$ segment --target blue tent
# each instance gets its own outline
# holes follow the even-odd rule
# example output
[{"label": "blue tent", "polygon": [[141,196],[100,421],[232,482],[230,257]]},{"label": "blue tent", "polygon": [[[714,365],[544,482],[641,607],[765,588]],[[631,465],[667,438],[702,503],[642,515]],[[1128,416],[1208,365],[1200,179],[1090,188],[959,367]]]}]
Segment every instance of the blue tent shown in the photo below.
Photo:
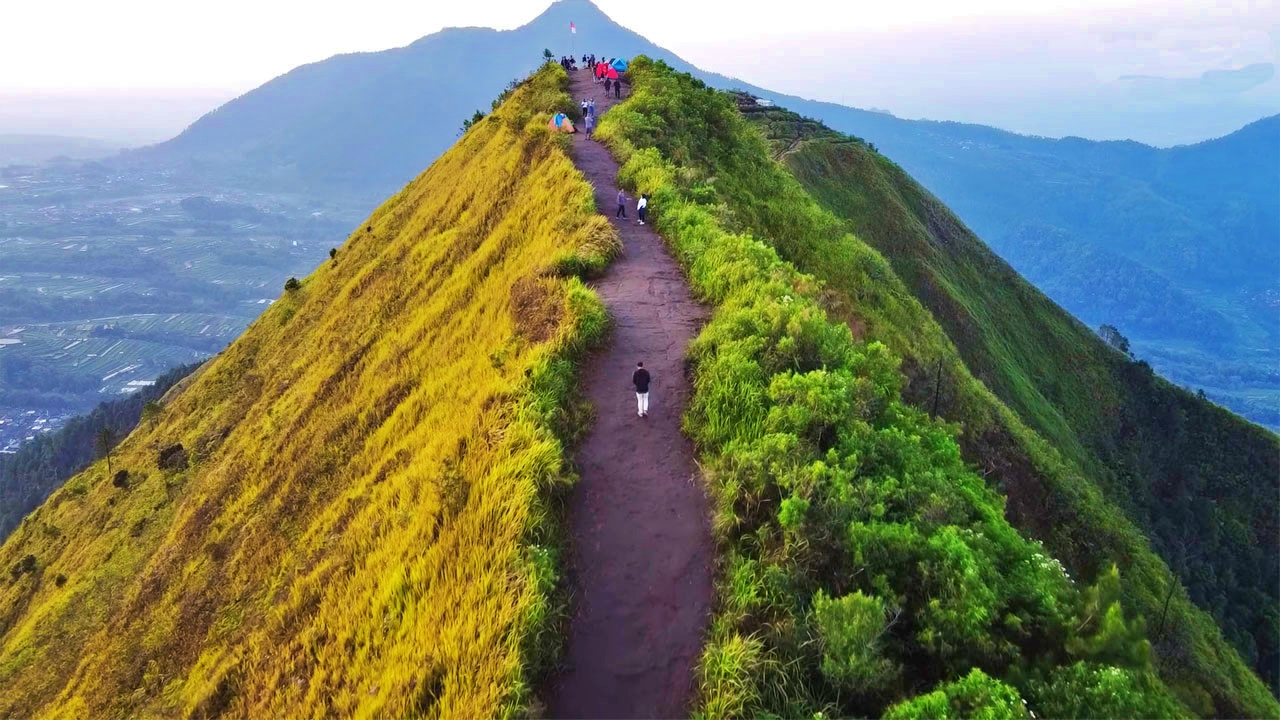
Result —
[{"label": "blue tent", "polygon": [[615,60],[611,63],[611,67],[612,67],[619,72],[625,72],[628,68],[628,64],[626,60],[620,58]]}]

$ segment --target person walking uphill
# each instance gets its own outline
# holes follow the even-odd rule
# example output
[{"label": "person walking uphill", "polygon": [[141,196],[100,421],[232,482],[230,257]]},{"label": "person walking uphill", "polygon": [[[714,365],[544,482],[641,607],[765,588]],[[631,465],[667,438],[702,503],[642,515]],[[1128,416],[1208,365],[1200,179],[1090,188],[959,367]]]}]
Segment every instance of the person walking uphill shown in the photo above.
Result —
[{"label": "person walking uphill", "polygon": [[638,225],[644,225],[646,221],[647,215],[648,198],[647,194],[642,194],[637,204]]},{"label": "person walking uphill", "polygon": [[632,381],[635,387],[638,406],[638,416],[642,418],[647,417],[648,413],[648,396],[649,392],[650,376],[648,372],[644,367],[642,362],[638,362],[636,369],[633,373]]},{"label": "person walking uphill", "polygon": [[619,189],[617,196],[617,208],[615,213],[615,217],[625,219],[627,217],[625,209],[627,198],[623,190]]}]

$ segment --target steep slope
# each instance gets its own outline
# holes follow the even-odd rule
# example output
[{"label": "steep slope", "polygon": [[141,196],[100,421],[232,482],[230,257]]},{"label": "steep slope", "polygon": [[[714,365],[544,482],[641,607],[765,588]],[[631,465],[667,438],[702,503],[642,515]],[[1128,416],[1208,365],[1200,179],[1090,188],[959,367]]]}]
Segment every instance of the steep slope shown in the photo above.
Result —
[{"label": "steep slope", "polygon": [[0,547],[0,717],[248,716],[497,716],[521,708],[555,644],[557,549],[552,500],[572,480],[562,445],[583,422],[583,408],[572,398],[574,360],[606,327],[602,306],[576,278],[559,278],[557,268],[601,268],[618,243],[560,143],[544,129],[549,112],[569,107],[563,72],[554,67],[536,75],[430,168],[363,222],[335,257],[280,299],[167,406],[157,423],[136,430],[116,451],[112,464],[120,483],[98,462],[52,496]]},{"label": "steep slope", "polygon": [[[605,118],[600,131],[625,161],[623,179],[654,197],[655,221],[688,268],[696,288],[721,306],[693,349],[697,379],[688,424],[709,468],[724,562],[719,611],[702,665],[703,710],[708,716],[876,713],[903,697],[924,694],[893,712],[938,716],[937,705],[974,684],[992,701],[1020,694],[1040,716],[1275,715],[1280,707],[1203,611],[1197,609],[1130,519],[1073,459],[1081,449],[1056,436],[1042,437],[971,374],[952,340],[885,258],[850,232],[849,223],[824,210],[769,153],[770,148],[725,96],[642,59],[633,65],[634,97]],[[1265,471],[1274,460],[1274,442],[1228,422],[1221,438],[1251,447]],[[1039,551],[1004,524],[1003,502],[980,479],[1009,496],[1008,518],[1045,544]],[[1034,571],[1051,551],[1082,584]],[[964,425],[936,425],[901,400],[926,408],[936,405]],[[1011,271],[997,267],[999,293],[1031,292]],[[1013,316],[1009,332],[1053,332],[1040,324]],[[1103,616],[1113,618],[1090,639],[1075,637]],[[913,218],[890,206],[879,217],[886,224]],[[1153,669],[1178,697],[1180,710],[1170,706]],[[1223,488],[1210,487],[1196,501],[1207,508]],[[1262,525],[1255,542],[1274,545],[1274,530]],[[972,696],[952,711],[973,714]],[[900,242],[911,244],[913,229],[902,225]],[[1199,402],[1209,419],[1226,414]],[[1274,473],[1246,481],[1260,488]]]},{"label": "steep slope", "polygon": [[170,388],[196,369],[196,364],[177,367],[156,379],[153,384],[125,397],[101,403],[92,412],[74,418],[56,432],[40,435],[23,445],[16,453],[0,455],[0,541],[68,478],[91,464],[100,454],[99,440],[104,429],[112,441],[117,441],[137,425],[144,412],[162,397]]},{"label": "steep slope", "polygon": [[[766,133],[785,166],[824,207],[848,221],[852,230],[878,250],[943,327],[972,373],[1082,470],[1143,530],[1160,556],[1174,569],[1196,603],[1213,614],[1228,638],[1274,688],[1280,687],[1280,620],[1273,610],[1280,602],[1280,570],[1272,560],[1280,539],[1276,518],[1280,508],[1280,444],[1275,436],[1159,379],[1144,365],[1116,352],[1015,274],[937,201],[894,164],[865,145],[791,113],[748,106],[745,113]],[[937,408],[945,416],[967,423],[966,410],[949,401],[957,379],[948,378],[948,399]],[[926,371],[934,358],[918,357]],[[921,376],[922,386],[937,380]]]},{"label": "steep slope", "polygon": [[[1111,322],[1132,338],[1161,373],[1206,390],[1219,401],[1254,420],[1271,423],[1280,415],[1280,377],[1274,373],[1280,341],[1274,297],[1280,253],[1276,202],[1280,181],[1273,159],[1280,140],[1280,116],[1264,119],[1224,138],[1184,148],[1159,149],[1135,143],[1029,137],[979,125],[913,120],[785,95],[699,69],[612,21],[588,0],[559,0],[527,25],[506,32],[480,28],[450,29],[424,37],[406,48],[335,57],[294,70],[208,114],[172,141],[133,155],[137,158],[231,168],[246,182],[273,181],[284,188],[386,197],[452,143],[462,119],[485,107],[506,82],[535,68],[544,47],[560,55],[570,52],[569,22],[579,27],[572,40],[575,51],[660,58],[720,89],[739,88],[873,143],[942,200],[997,251],[1068,310],[1092,325]],[[1103,287],[1105,292],[1077,293],[1078,287]],[[1116,265],[1131,265],[1135,272],[1114,273]],[[1069,263],[1058,261],[1065,241]]]}]

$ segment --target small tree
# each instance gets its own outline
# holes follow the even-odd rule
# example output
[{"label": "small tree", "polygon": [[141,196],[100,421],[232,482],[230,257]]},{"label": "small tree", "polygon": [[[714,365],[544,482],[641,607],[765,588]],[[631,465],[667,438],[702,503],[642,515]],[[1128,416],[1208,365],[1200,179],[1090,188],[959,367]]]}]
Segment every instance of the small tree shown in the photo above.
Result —
[{"label": "small tree", "polygon": [[477,109],[470,118],[464,120],[461,126],[459,134],[464,134],[472,127],[479,122],[484,119],[485,115],[482,111]]},{"label": "small tree", "polygon": [[542,55],[545,62],[552,62],[554,59],[554,55],[550,49],[544,49]]},{"label": "small tree", "polygon": [[285,282],[284,289],[289,292],[295,291],[301,288],[301,284],[295,277],[291,277]]},{"label": "small tree", "polygon": [[106,457],[108,468],[108,475],[112,474],[111,461],[111,454],[116,441],[116,433],[112,428],[105,426],[98,430],[96,437],[96,447],[100,457]]},{"label": "small tree", "polygon": [[329,252],[329,256],[332,260],[336,260],[337,250],[336,248],[330,248]]},{"label": "small tree", "polygon": [[1131,358],[1133,357],[1128,339],[1123,336],[1115,326],[1108,324],[1104,324],[1099,327],[1098,333],[1105,342],[1113,348]]},{"label": "small tree", "polygon": [[151,400],[146,403],[142,409],[141,418],[142,422],[147,425],[150,429],[154,429],[157,423],[163,407],[157,400]]}]

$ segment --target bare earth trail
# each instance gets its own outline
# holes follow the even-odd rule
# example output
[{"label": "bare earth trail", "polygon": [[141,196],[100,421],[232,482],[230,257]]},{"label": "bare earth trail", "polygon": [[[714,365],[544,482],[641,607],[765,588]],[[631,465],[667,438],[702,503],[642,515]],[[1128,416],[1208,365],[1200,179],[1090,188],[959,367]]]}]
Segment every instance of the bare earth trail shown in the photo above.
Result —
[{"label": "bare earth trail", "polygon": [[[569,508],[572,543],[569,573],[575,608],[569,628],[564,669],[550,688],[548,702],[550,715],[561,718],[628,718],[685,716],[711,607],[713,547],[704,492],[691,444],[681,431],[681,416],[691,396],[684,362],[688,343],[706,319],[707,311],[694,301],[681,271],[651,227],[636,224],[634,197],[627,200],[628,219],[615,221],[624,249],[594,286],[615,321],[608,347],[594,355],[583,370],[582,386],[597,415],[576,456],[581,476]],[[580,132],[573,136],[573,160],[594,188],[598,209],[612,219],[616,206],[618,165],[606,148]],[[614,103],[586,70],[571,73],[573,100],[594,97],[598,116]],[[652,375],[648,418],[639,418],[630,374],[641,360]]]}]

